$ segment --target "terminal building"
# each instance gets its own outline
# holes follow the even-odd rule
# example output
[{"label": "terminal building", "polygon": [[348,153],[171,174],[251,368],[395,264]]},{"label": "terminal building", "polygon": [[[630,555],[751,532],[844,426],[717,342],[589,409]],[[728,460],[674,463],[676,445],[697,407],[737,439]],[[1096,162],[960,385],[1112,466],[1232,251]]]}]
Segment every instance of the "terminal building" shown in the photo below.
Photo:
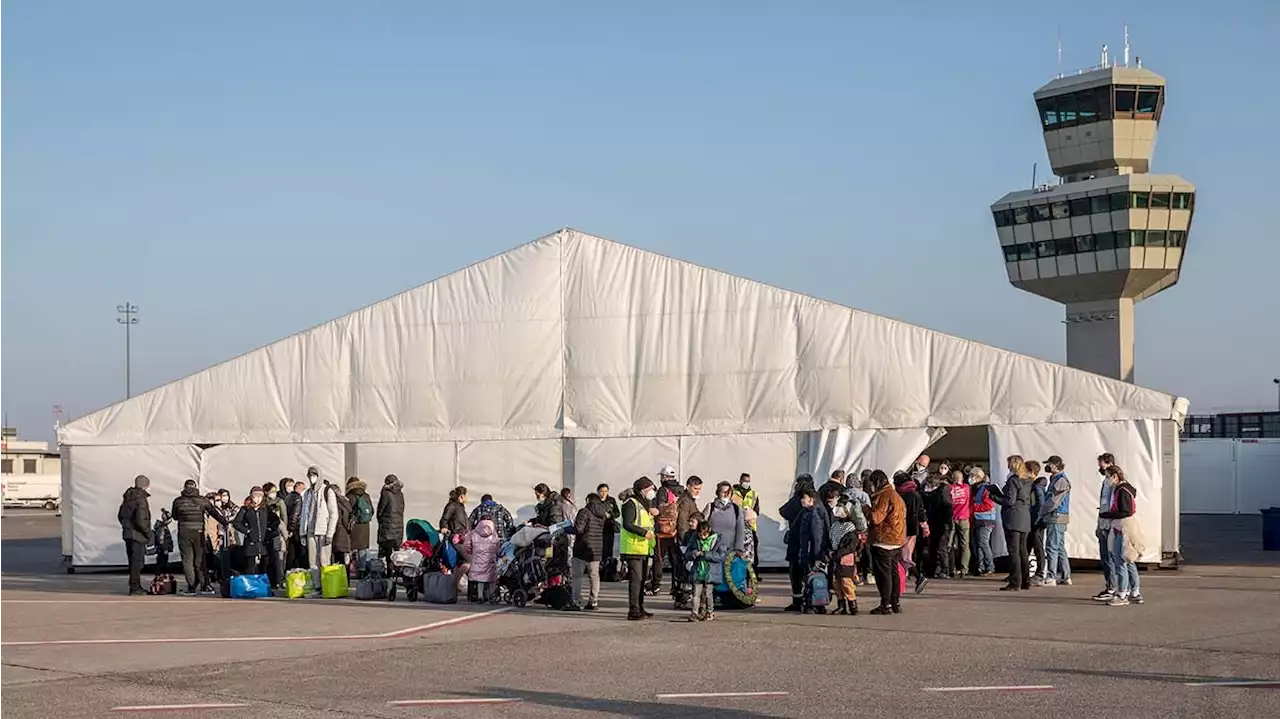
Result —
[{"label": "terminal building", "polygon": [[1010,282],[1016,287],[1066,305],[1067,365],[1126,381],[1134,382],[1134,304],[1172,286],[1178,281],[1195,207],[1195,186],[1175,174],[1150,174],[1150,163],[1166,99],[1166,80],[1139,65],[1129,67],[1127,46],[1123,64],[1109,63],[1104,46],[1101,66],[1077,74],[1060,76],[1034,93],[1051,169],[1060,181],[1006,194],[991,207]]}]

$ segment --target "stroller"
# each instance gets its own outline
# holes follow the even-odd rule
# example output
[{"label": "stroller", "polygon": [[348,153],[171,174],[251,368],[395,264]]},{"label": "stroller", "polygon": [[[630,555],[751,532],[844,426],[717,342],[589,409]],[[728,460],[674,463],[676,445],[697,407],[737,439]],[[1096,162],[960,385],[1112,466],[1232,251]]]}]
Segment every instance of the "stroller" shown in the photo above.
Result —
[{"label": "stroller", "polygon": [[439,540],[439,534],[429,522],[419,519],[412,519],[406,525],[406,539],[400,549],[391,553],[389,560],[387,601],[395,601],[399,588],[404,588],[407,601],[416,602],[423,589],[423,578],[437,562],[435,548]]},{"label": "stroller", "polygon": [[[494,604],[504,602],[520,608],[541,597],[546,589],[563,586],[566,582],[569,569],[553,559],[556,554],[554,547],[571,523],[563,522],[549,528],[526,526],[517,531],[501,548],[497,565],[498,580],[490,601]],[[562,606],[551,606],[556,610]]]}]

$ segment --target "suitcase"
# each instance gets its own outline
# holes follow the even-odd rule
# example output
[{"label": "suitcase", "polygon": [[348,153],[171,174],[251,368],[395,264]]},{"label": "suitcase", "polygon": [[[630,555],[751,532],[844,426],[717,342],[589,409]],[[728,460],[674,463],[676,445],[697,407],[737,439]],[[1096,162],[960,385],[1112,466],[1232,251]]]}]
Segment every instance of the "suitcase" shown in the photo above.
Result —
[{"label": "suitcase", "polygon": [[433,572],[422,576],[423,591],[420,599],[425,602],[437,604],[452,604],[457,602],[457,590],[454,577],[438,572]]},{"label": "suitcase", "polygon": [[354,598],[362,601],[377,600],[386,599],[388,591],[388,580],[384,578],[366,578],[358,582],[355,589]]}]

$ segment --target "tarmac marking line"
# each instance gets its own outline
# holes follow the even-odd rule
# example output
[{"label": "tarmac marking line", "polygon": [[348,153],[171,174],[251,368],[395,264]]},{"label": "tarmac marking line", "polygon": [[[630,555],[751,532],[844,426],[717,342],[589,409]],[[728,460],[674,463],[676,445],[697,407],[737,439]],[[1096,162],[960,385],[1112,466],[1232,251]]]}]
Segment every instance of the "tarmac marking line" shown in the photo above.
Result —
[{"label": "tarmac marking line", "polygon": [[1007,686],[971,686],[949,687],[939,687],[923,688],[922,691],[929,692],[969,692],[992,691],[1045,691],[1054,690],[1055,687],[1051,685],[1009,685]]},{"label": "tarmac marking line", "polygon": [[180,704],[158,705],[141,705],[113,707],[108,711],[115,712],[156,712],[179,711],[208,710],[214,710],[250,707],[245,703],[206,703],[204,704]]},{"label": "tarmac marking line", "polygon": [[386,702],[390,706],[405,707],[428,706],[482,705],[490,705],[514,703],[521,702],[520,698],[491,697],[493,698],[453,698],[431,699],[398,700]]},{"label": "tarmac marking line", "polygon": [[289,636],[207,637],[171,638],[91,639],[47,640],[0,642],[0,647],[26,646],[104,645],[127,644],[165,644],[311,641],[400,639],[424,632],[477,620],[509,611],[514,607],[501,607],[496,609],[451,618],[413,627],[376,634]]},{"label": "tarmac marking line", "polygon": [[713,698],[754,698],[785,697],[789,696],[789,692],[771,691],[749,691],[745,692],[722,692],[700,693],[680,693],[658,694],[654,696],[659,699],[690,699]]},{"label": "tarmac marking line", "polygon": [[1227,680],[1225,681],[1190,682],[1184,683],[1184,686],[1191,687],[1220,687],[1280,689],[1280,681],[1264,680]]}]

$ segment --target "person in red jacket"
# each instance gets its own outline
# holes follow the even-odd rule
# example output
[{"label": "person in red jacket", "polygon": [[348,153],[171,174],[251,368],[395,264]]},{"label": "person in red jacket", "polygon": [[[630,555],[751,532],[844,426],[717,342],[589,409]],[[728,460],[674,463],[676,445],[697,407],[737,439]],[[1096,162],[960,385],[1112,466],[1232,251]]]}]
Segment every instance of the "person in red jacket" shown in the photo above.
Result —
[{"label": "person in red jacket", "polygon": [[972,509],[971,520],[973,525],[977,576],[987,576],[994,572],[994,556],[991,541],[997,517],[997,510],[991,494],[992,486],[984,470],[980,467],[974,467],[970,474],[973,482],[970,488]]},{"label": "person in red jacket", "polygon": [[970,541],[971,494],[962,469],[954,469],[951,474],[949,490],[951,496],[953,512],[953,537],[951,550],[954,554],[955,560],[952,564],[954,571],[952,576],[967,577],[969,573]]}]

